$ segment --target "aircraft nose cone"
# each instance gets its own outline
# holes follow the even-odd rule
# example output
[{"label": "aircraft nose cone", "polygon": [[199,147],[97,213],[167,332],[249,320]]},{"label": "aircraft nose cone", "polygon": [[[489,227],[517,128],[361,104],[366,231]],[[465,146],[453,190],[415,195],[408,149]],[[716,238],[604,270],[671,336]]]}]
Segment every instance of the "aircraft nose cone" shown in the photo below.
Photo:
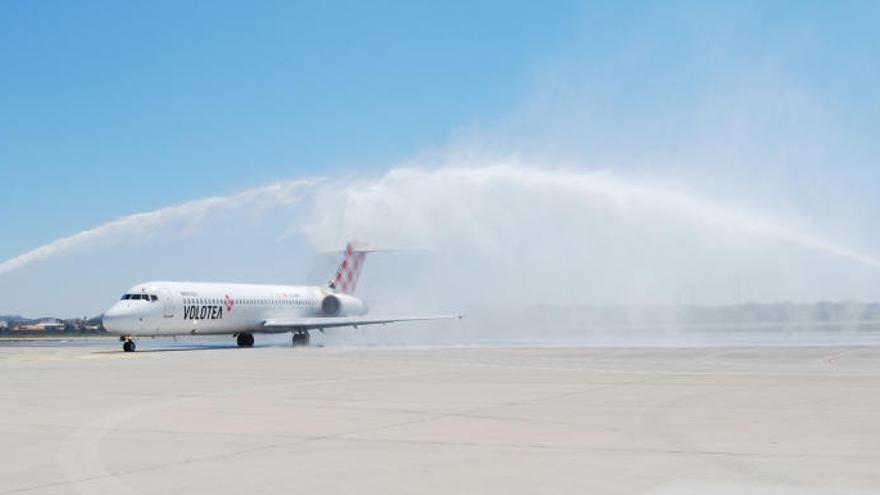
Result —
[{"label": "aircraft nose cone", "polygon": [[104,327],[109,333],[125,335],[127,332],[131,332],[133,329],[132,324],[134,320],[134,317],[118,305],[111,308],[105,312],[102,318],[102,323]]}]

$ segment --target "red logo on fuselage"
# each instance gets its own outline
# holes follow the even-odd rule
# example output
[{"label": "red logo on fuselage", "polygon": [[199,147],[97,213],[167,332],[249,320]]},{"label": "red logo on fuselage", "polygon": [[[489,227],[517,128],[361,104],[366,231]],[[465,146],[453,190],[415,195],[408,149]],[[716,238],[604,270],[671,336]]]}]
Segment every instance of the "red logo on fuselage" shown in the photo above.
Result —
[{"label": "red logo on fuselage", "polygon": [[227,311],[227,312],[231,312],[232,309],[235,303],[235,301],[227,294],[226,293],[224,300]]}]

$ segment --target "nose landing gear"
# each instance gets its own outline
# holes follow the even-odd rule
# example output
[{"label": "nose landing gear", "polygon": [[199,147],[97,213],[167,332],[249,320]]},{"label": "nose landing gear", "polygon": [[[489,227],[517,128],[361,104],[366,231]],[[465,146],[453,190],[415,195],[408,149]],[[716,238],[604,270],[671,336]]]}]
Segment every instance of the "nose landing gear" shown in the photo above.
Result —
[{"label": "nose landing gear", "polygon": [[237,345],[240,347],[252,347],[254,344],[254,336],[249,333],[239,333],[236,338],[237,338]]},{"label": "nose landing gear", "polygon": [[134,340],[129,336],[119,338],[123,341],[123,352],[133,352],[137,349]]}]

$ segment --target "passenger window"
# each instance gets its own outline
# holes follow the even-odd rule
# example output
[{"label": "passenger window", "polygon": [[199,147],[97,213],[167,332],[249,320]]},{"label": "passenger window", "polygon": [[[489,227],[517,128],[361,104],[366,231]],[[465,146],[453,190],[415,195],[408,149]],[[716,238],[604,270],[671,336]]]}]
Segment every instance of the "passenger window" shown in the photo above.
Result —
[{"label": "passenger window", "polygon": [[156,302],[158,299],[159,298],[155,295],[150,295],[150,298],[151,302]]}]

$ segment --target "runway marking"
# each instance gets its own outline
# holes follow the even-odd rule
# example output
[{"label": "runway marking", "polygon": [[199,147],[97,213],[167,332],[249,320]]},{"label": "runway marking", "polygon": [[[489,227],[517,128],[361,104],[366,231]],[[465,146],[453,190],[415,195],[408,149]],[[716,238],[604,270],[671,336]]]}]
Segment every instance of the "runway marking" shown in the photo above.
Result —
[{"label": "runway marking", "polygon": [[[393,361],[396,363],[416,366],[429,364],[438,366],[468,368],[492,368],[510,370],[535,371],[588,373],[615,375],[688,376],[728,376],[732,377],[745,376],[763,377],[770,376],[827,376],[827,370],[817,368],[813,371],[801,370],[794,372],[786,372],[781,369],[790,365],[783,365],[763,371],[751,371],[731,369],[721,370],[714,369],[698,370],[629,369],[608,367],[608,363],[602,367],[570,367],[548,366],[523,366],[504,364],[465,362]],[[844,375],[856,377],[875,377],[878,373],[869,371],[847,370]],[[359,362],[370,363],[384,363],[386,361],[363,359]],[[643,364],[668,365],[668,363],[652,362],[639,362]],[[718,363],[724,366],[731,366],[730,363]]]}]

